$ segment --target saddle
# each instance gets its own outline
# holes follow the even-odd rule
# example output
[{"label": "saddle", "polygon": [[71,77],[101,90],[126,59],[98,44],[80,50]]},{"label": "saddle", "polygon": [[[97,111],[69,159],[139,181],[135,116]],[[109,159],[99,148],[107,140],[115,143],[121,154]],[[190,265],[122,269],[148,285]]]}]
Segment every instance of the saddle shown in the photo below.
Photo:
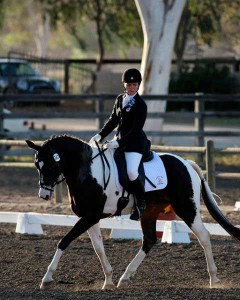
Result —
[{"label": "saddle", "polygon": [[[114,159],[117,167],[119,179],[119,181],[125,191],[126,191],[130,194],[131,193],[130,186],[130,181],[127,174],[127,166],[124,153],[121,149],[117,148],[115,151],[114,155]],[[143,163],[146,162],[151,161],[153,158],[153,152],[150,150],[143,155],[143,156],[139,165],[139,170],[138,168],[139,175],[144,185],[145,183],[145,178],[146,180],[145,173]]]}]

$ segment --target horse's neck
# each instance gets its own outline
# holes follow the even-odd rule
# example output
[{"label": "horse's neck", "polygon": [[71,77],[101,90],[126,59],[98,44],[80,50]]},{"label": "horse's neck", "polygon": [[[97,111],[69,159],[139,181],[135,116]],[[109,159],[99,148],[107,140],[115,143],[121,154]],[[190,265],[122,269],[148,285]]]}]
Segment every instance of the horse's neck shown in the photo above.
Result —
[{"label": "horse's neck", "polygon": [[65,164],[64,171],[65,171],[64,175],[66,179],[67,183],[69,187],[78,185],[84,182],[84,181],[89,174],[91,174],[91,154],[86,155],[86,158],[82,153],[80,148],[79,152],[77,151],[75,147],[73,152],[65,158],[66,163]]},{"label": "horse's neck", "polygon": [[70,172],[68,172],[67,176],[65,176],[66,180],[69,190],[73,192],[77,189],[79,191],[81,183],[83,183],[86,178],[90,173],[94,179],[95,178],[99,185],[104,186],[104,177],[107,181],[107,179],[109,175],[114,174],[113,162],[112,151],[114,150],[108,150],[104,152],[104,155],[108,162],[107,164],[105,160],[105,159],[99,155],[98,156],[99,152],[98,148],[93,147],[95,148],[92,148],[92,159],[93,157],[92,164],[89,160],[89,165],[86,164],[86,166],[82,165],[78,167],[77,161],[75,165],[76,166],[72,165],[77,168]]}]

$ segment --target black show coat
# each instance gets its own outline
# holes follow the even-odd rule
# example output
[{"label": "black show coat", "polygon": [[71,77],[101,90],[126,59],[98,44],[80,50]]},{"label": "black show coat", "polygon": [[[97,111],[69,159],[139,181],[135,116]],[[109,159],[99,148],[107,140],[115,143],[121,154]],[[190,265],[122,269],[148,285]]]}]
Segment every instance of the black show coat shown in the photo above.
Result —
[{"label": "black show coat", "polygon": [[150,142],[147,137],[143,129],[146,120],[147,114],[147,105],[138,93],[134,96],[134,100],[129,103],[123,108],[122,107],[123,98],[125,94],[120,94],[117,98],[114,105],[112,112],[108,120],[99,133],[101,135],[101,139],[103,139],[109,134],[118,126],[117,131],[117,140],[121,149],[125,152],[137,152],[143,154],[150,149]]}]

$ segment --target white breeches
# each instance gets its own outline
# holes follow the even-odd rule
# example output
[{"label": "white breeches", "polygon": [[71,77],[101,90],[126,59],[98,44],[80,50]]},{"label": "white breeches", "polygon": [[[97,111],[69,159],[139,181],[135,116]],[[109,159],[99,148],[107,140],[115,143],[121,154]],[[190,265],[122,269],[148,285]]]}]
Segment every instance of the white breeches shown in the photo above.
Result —
[{"label": "white breeches", "polygon": [[125,155],[127,167],[127,173],[130,181],[134,181],[138,177],[139,173],[138,172],[139,165],[142,158],[142,154],[135,152],[125,152]]}]

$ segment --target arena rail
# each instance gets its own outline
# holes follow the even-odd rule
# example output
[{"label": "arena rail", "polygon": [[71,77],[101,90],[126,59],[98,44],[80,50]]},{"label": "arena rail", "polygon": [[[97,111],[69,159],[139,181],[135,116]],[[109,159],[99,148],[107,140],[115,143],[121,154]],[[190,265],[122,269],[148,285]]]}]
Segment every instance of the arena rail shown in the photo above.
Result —
[{"label": "arena rail", "polygon": [[[7,138],[17,138],[45,139],[53,134],[60,134],[64,133],[76,135],[81,137],[87,139],[94,135],[96,130],[67,131],[63,128],[61,131],[51,130],[46,130],[45,126],[41,129],[37,130],[21,131],[16,132],[4,130],[4,123],[6,119],[54,119],[58,118],[63,119],[67,118],[74,119],[95,119],[98,124],[98,129],[102,128],[110,112],[109,105],[112,109],[112,102],[116,95],[112,94],[76,94],[72,95],[68,94],[28,94],[16,95],[6,94],[0,95],[0,136]],[[236,106],[240,101],[239,94],[210,94],[196,93],[194,94],[179,94],[157,95],[144,95],[145,102],[152,101],[162,101],[176,105],[181,103],[183,108],[191,111],[183,111],[175,108],[175,111],[155,112],[148,112],[148,119],[157,119],[186,120],[190,120],[194,121],[194,126],[189,130],[173,130],[169,131],[152,129],[146,132],[148,136],[157,136],[162,137],[167,136],[186,137],[190,137],[194,138],[195,146],[204,146],[204,139],[211,136],[240,137],[240,131],[230,129],[218,131],[212,131],[206,130],[206,120],[213,118],[240,118],[240,112]],[[18,112],[13,110],[11,113],[5,111],[4,106],[21,103],[29,104],[34,103],[48,102],[54,104],[54,102],[67,102],[72,101],[81,104],[87,101],[92,103],[87,112],[83,111],[68,112],[66,108],[63,112],[51,110],[48,112],[37,112],[32,109],[24,112]],[[210,111],[206,103],[212,103],[217,105],[233,103],[234,111],[218,110]],[[91,111],[94,106],[96,111]]]},{"label": "arena rail", "polygon": [[[172,153],[196,154],[200,155],[205,156],[205,170],[202,171],[206,176],[207,181],[213,192],[215,191],[215,182],[216,178],[235,179],[240,179],[240,173],[229,173],[217,171],[215,169],[215,155],[218,154],[223,155],[240,154],[240,147],[219,148],[215,148],[213,140],[208,140],[205,147],[197,147],[175,146],[164,146],[152,145],[152,150],[159,153],[169,152]],[[27,148],[26,142],[23,140],[0,140],[0,149],[2,147],[15,146]],[[34,167],[34,164],[29,162],[0,162],[0,167],[24,167],[22,168],[30,167]],[[62,203],[62,185],[60,184],[56,186],[55,193],[55,199],[56,203]],[[40,145],[43,141],[36,141],[36,143]],[[35,154],[31,150],[30,154]]]},{"label": "arena rail", "polygon": [[[78,221],[78,217],[71,215],[45,214],[38,213],[6,212],[0,212],[0,223],[12,223],[16,224],[16,233],[25,234],[35,234],[40,235],[44,233],[41,225],[64,226],[73,226]],[[121,218],[120,217],[108,218],[100,220],[100,227],[106,229],[112,229],[110,238],[122,238],[141,239],[142,235],[140,226],[140,222],[136,222],[127,218],[130,216],[125,216]],[[168,221],[158,220],[156,226],[157,231],[163,232],[162,239],[161,241],[165,243],[190,243],[189,233],[193,233],[192,232],[183,221]],[[218,224],[214,223],[204,223],[204,224],[211,235],[228,236],[230,235]],[[114,230],[118,231],[114,234]]]}]

